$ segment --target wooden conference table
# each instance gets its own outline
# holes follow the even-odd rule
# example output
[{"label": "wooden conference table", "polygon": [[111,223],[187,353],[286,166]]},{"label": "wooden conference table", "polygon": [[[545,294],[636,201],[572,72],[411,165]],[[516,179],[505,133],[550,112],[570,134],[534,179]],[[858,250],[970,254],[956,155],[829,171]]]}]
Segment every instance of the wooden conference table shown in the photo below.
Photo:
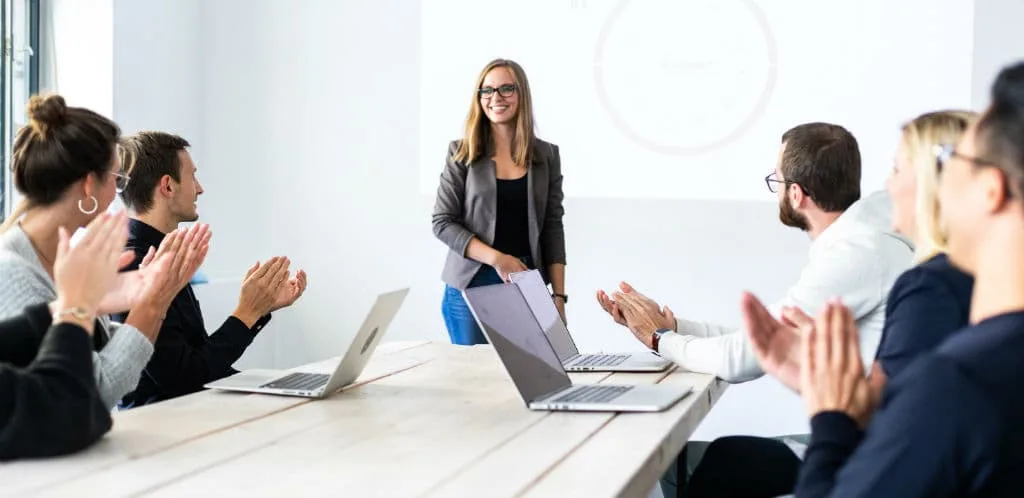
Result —
[{"label": "wooden conference table", "polygon": [[[381,344],[356,384],[324,400],[207,391],[115,414],[113,430],[89,450],[63,458],[0,464],[0,496],[369,496],[479,497],[519,496],[644,497],[722,393],[726,385],[710,376],[677,371],[657,374],[572,374],[574,383],[692,383],[694,391],[666,412],[647,414],[573,413],[528,411],[490,346],[460,347],[434,342],[395,342]],[[305,371],[331,371],[338,358],[302,367]]]}]

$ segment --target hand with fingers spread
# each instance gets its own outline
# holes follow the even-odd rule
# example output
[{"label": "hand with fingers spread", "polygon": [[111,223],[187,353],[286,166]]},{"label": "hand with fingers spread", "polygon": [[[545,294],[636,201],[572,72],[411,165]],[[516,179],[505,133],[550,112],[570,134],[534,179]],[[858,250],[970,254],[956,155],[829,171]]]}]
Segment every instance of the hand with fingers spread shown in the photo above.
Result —
[{"label": "hand with fingers spread", "polygon": [[121,267],[123,249],[128,237],[128,220],[124,212],[113,215],[106,213],[96,217],[89,225],[81,241],[71,248],[69,233],[63,228],[59,228],[59,241],[54,266],[54,279],[58,297],[52,308],[55,313],[55,322],[67,321],[80,325],[91,334],[93,329],[93,322],[98,312],[99,304],[117,279],[117,271]]},{"label": "hand with fingers spread", "polygon": [[124,322],[133,326],[145,335],[151,342],[155,342],[167,311],[174,299],[204,261],[209,249],[209,242],[212,235],[207,224],[197,224],[185,230],[175,230],[165,236],[160,245],[155,251],[151,248],[140,264],[139,272],[150,277],[139,294],[131,298],[133,305]]},{"label": "hand with fingers spread", "polygon": [[[663,310],[653,301],[638,293],[632,292],[618,292],[614,293],[615,301],[615,306],[620,312],[625,321],[626,325],[638,340],[649,348],[653,348],[654,334],[658,329],[670,329],[674,328],[675,321],[671,311],[667,307]],[[670,319],[672,326],[666,326]]]},{"label": "hand with fingers spread", "polygon": [[304,270],[299,270],[294,277],[288,278],[279,290],[274,303],[270,310],[272,312],[292,305],[301,297],[305,290],[307,285],[307,275]]},{"label": "hand with fingers spread", "polygon": [[[133,309],[145,302],[155,308],[166,310],[177,293],[183,288],[191,274],[195,272],[205,259],[212,234],[207,224],[195,224],[190,229],[182,231],[176,230],[165,236],[158,251],[151,247],[136,271],[120,273],[114,287],[101,304],[102,313],[112,314]],[[133,252],[124,253],[129,256],[129,263]]]},{"label": "hand with fingers spread", "polygon": [[[673,312],[667,307],[660,307],[657,302],[638,292],[629,284],[622,281],[619,285],[620,290],[614,294],[629,295],[639,300],[643,307],[648,310],[659,310],[658,324],[660,328],[672,330],[676,330],[676,322]],[[618,302],[609,297],[605,291],[599,290],[596,295],[598,301],[600,305],[613,319],[618,324],[628,327],[628,323]]]},{"label": "hand with fingers spread", "polygon": [[857,422],[861,429],[865,428],[877,405],[886,380],[879,365],[875,363],[870,379],[865,377],[861,357],[856,324],[849,309],[836,300],[826,304],[816,320],[814,327],[802,337],[801,393],[810,416],[827,411],[837,411],[845,413]]},{"label": "hand with fingers spread", "polygon": [[747,333],[757,360],[763,369],[791,389],[800,393],[801,344],[801,329],[783,316],[783,321],[777,320],[757,298],[748,293],[743,293],[741,300],[741,311],[744,327]]},{"label": "hand with fingers spread", "polygon": [[244,323],[250,328],[263,316],[271,312],[281,293],[281,288],[287,285],[290,261],[285,257],[274,257],[264,263],[258,262],[248,270],[246,276],[243,281],[238,306],[233,315]]}]

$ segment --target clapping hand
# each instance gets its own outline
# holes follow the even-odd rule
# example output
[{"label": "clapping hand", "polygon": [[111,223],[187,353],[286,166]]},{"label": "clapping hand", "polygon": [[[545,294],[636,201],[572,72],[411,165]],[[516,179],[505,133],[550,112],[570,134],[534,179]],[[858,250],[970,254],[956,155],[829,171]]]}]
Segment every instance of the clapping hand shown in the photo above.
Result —
[{"label": "clapping hand", "polygon": [[[640,304],[645,309],[651,310],[658,309],[660,317],[658,320],[659,328],[675,330],[676,324],[674,315],[668,307],[660,307],[658,303],[641,293],[637,291],[629,284],[625,282],[620,282],[619,289],[615,294],[627,295],[636,298]],[[617,323],[623,326],[629,326],[626,318],[617,300],[613,300],[605,291],[600,290],[596,292],[596,297],[600,305],[613,319]]]},{"label": "clapping hand", "polygon": [[667,307],[663,309],[655,302],[636,292],[616,292],[614,304],[624,320],[627,327],[639,341],[649,348],[653,347],[653,334],[660,329],[675,329],[675,317]]},{"label": "clapping hand", "polygon": [[744,327],[759,363],[763,369],[791,389],[800,393],[801,337],[801,331],[797,325],[785,318],[781,321],[777,320],[753,294],[745,293],[741,296],[741,311]]},{"label": "clapping hand", "polygon": [[802,338],[802,360],[800,379],[801,393],[810,417],[825,411],[837,411],[845,413],[857,422],[861,429],[865,428],[877,406],[886,378],[878,363],[875,363],[870,379],[865,377],[859,347],[857,326],[849,309],[836,300],[826,304],[816,320],[814,326]]},{"label": "clapping hand", "polygon": [[296,302],[303,294],[307,286],[307,275],[304,270],[299,270],[294,278],[288,278],[279,289],[274,303],[270,309],[271,312],[290,306]]},{"label": "clapping hand", "polygon": [[123,212],[116,214],[104,213],[96,217],[89,225],[84,236],[73,248],[70,244],[70,235],[62,226],[58,232],[59,241],[54,266],[54,279],[58,297],[52,308],[61,317],[54,321],[69,320],[83,327],[91,334],[93,329],[93,321],[98,312],[100,302],[112,287],[117,277],[117,272],[125,260],[123,249],[128,237],[127,215]]}]

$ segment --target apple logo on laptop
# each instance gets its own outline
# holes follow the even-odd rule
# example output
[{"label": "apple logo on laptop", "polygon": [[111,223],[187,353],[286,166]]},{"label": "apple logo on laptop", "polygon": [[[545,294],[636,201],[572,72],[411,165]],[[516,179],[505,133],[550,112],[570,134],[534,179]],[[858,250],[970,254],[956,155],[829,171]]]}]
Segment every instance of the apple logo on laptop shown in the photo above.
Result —
[{"label": "apple logo on laptop", "polygon": [[367,339],[364,343],[360,352],[360,355],[364,355],[367,350],[379,331],[379,327],[375,327]]}]

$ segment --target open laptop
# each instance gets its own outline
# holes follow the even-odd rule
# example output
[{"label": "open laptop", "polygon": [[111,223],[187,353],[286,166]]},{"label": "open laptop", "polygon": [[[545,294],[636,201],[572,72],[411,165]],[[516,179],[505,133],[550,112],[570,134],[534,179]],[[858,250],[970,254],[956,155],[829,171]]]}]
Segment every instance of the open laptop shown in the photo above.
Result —
[{"label": "open laptop", "polygon": [[476,320],[495,350],[529,409],[536,410],[642,412],[663,411],[692,391],[692,386],[684,384],[660,385],[619,385],[603,384],[573,385],[540,324],[535,318],[518,286],[509,283],[476,287],[464,290],[463,294]]},{"label": "open laptop", "polygon": [[313,398],[322,398],[355,381],[362,372],[368,360],[405,299],[409,289],[407,288],[379,295],[364,322],[332,374],[313,373],[276,370],[248,370],[207,384],[203,387],[224,390],[284,395]]},{"label": "open laptop", "polygon": [[539,271],[530,270],[511,274],[510,278],[520,289],[535,317],[542,327],[556,353],[567,371],[620,371],[655,372],[667,370],[673,363],[651,352],[637,353],[614,353],[580,354],[567,328],[561,319]]}]

